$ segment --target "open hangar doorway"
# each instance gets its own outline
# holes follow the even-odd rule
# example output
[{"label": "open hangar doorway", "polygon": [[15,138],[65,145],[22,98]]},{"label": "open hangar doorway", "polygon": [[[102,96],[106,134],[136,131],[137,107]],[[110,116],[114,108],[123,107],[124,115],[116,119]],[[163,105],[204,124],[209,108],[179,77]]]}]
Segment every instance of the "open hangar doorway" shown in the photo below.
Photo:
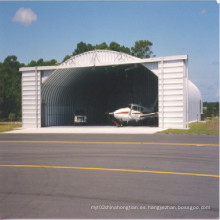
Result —
[{"label": "open hangar doorway", "polygon": [[[41,98],[42,98],[41,109],[41,123],[42,127],[55,126],[69,126],[74,125],[74,114],[77,112],[83,112],[87,117],[87,125],[113,125],[105,113],[114,111],[117,109],[125,107],[132,103],[141,105],[145,107],[151,107],[158,98],[158,77],[152,72],[141,64],[124,64],[126,65],[84,67],[61,69],[55,70],[42,85]],[[149,125],[158,126],[158,120],[154,120],[154,122],[146,120],[145,125]],[[157,102],[156,110],[158,110],[158,104]]]}]

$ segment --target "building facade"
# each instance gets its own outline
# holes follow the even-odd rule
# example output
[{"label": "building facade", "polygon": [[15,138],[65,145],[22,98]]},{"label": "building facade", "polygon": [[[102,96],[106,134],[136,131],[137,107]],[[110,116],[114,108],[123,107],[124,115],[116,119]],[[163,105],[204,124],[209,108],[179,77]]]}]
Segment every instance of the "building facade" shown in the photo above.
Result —
[{"label": "building facade", "polygon": [[157,125],[161,128],[187,128],[190,121],[201,120],[202,104],[201,95],[198,89],[188,78],[188,59],[187,55],[140,59],[120,52],[105,50],[95,50],[71,57],[70,59],[57,66],[24,67],[19,69],[22,73],[22,119],[23,127],[36,127],[53,126],[72,125],[74,112],[78,109],[83,109],[88,116],[90,124],[97,124],[101,125],[105,119],[105,112],[114,110],[118,108],[127,106],[130,103],[140,104],[144,106],[151,106],[156,100],[158,104],[159,121]]}]

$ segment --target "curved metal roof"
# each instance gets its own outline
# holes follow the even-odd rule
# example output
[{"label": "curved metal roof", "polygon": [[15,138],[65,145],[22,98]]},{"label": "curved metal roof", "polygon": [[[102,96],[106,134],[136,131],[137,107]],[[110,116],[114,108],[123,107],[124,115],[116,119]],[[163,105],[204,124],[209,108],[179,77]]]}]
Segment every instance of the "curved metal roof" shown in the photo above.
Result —
[{"label": "curved metal roof", "polygon": [[189,98],[190,102],[192,100],[201,100],[202,98],[200,91],[198,88],[192,81],[188,80],[189,92]]},{"label": "curved metal roof", "polygon": [[102,66],[111,65],[122,64],[131,63],[141,61],[141,59],[124,53],[115,51],[105,50],[96,50],[92,51],[86,52],[72,57],[58,66],[62,67],[66,67],[93,66]]}]

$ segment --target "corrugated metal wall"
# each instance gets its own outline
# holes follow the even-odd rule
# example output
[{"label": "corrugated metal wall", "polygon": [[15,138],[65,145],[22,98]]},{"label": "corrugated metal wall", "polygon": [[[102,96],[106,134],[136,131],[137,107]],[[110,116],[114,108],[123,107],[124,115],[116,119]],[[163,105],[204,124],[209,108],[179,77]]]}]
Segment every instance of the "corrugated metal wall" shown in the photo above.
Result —
[{"label": "corrugated metal wall", "polygon": [[171,61],[173,60],[165,61],[162,60],[158,65],[159,87],[159,127],[170,128],[186,128],[186,124],[187,118],[186,119],[187,106],[187,102],[186,97],[187,99],[186,80],[186,72],[184,60],[179,60]]},{"label": "corrugated metal wall", "polygon": [[36,70],[32,71],[28,71],[22,73],[22,126],[25,127],[41,127],[41,107],[40,109],[41,101],[41,72]]}]

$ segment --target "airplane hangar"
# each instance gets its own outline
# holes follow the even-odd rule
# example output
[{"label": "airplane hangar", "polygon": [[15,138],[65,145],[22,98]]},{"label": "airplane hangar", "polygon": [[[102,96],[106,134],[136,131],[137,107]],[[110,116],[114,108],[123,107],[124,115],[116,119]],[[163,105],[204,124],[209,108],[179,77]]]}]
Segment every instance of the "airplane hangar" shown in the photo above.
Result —
[{"label": "airplane hangar", "polygon": [[36,127],[62,126],[73,125],[74,114],[78,111],[83,111],[88,118],[87,125],[105,125],[107,122],[106,112],[111,112],[119,108],[125,107],[132,103],[138,104],[146,107],[150,107],[156,104],[156,111],[158,111],[158,122],[157,126],[161,128],[187,128],[190,121],[194,121],[201,120],[202,108],[202,103],[200,91],[188,78],[188,55],[160,57],[142,59],[120,52],[105,50],[94,50],[74,56],[58,66],[49,66],[27,67],[20,68],[22,75],[22,125],[27,128]]}]

